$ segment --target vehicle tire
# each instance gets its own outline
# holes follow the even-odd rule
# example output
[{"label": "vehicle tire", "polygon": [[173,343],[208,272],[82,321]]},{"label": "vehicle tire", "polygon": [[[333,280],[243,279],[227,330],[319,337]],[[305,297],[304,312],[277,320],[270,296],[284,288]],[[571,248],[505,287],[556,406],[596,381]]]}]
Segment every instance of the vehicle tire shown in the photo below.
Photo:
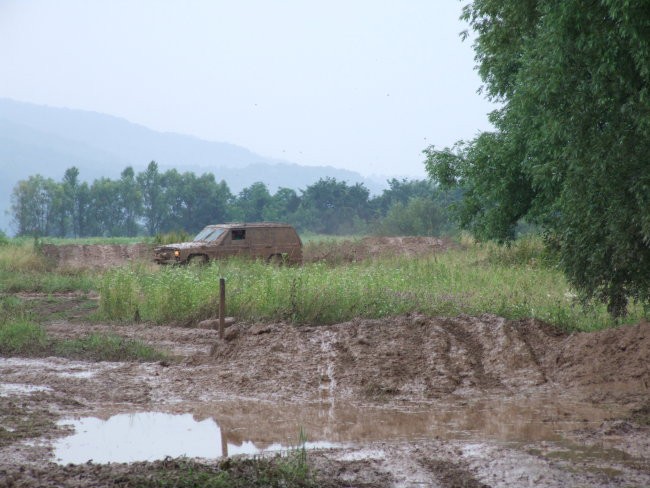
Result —
[{"label": "vehicle tire", "polygon": [[268,257],[267,261],[268,263],[275,266],[281,266],[283,265],[285,260],[281,254],[274,254]]}]

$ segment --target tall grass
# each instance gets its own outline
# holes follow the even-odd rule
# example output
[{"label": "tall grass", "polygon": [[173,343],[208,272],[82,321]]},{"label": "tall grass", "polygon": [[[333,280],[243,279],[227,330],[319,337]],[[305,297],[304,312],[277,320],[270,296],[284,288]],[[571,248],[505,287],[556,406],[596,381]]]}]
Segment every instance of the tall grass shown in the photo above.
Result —
[{"label": "tall grass", "polygon": [[35,272],[42,273],[48,270],[50,267],[47,259],[38,252],[38,245],[34,240],[22,240],[11,241],[7,244],[0,247],[0,270],[11,273],[24,272]]},{"label": "tall grass", "polygon": [[70,244],[79,245],[83,245],[87,244],[92,245],[98,244],[105,245],[123,245],[136,244],[146,242],[151,242],[153,238],[142,236],[137,236],[135,237],[91,237],[69,238],[65,238],[45,237],[41,239],[41,242],[49,244],[60,245],[66,245]]},{"label": "tall grass", "polygon": [[7,356],[40,357],[53,355],[75,359],[82,359],[96,361],[155,361],[168,358],[166,354],[156,350],[140,341],[125,338],[112,334],[92,334],[82,338],[72,339],[56,339],[49,336],[44,327],[29,321],[20,320],[0,323],[0,355]]},{"label": "tall grass", "polygon": [[48,293],[80,290],[89,291],[95,288],[97,272],[77,270],[54,270],[54,265],[44,256],[39,251],[39,242],[32,239],[21,238],[19,239],[12,239],[5,245],[0,246],[0,293],[14,293],[23,291]]},{"label": "tall grass", "polygon": [[138,340],[129,339],[113,334],[91,334],[82,338],[62,340],[53,342],[53,348],[56,355],[69,358],[102,361],[125,361],[129,360],[146,361],[155,361],[167,358],[167,355]]},{"label": "tall grass", "polygon": [[[284,320],[299,324],[326,324],[349,320],[355,317],[378,318],[419,311],[431,315],[445,315],[494,313],[511,319],[535,317],[570,330],[594,330],[613,325],[604,308],[596,305],[588,313],[575,303],[573,293],[561,273],[544,259],[541,248],[531,243],[523,243],[524,248],[514,247],[508,249],[472,244],[468,248],[420,258],[399,257],[368,260],[343,266],[332,266],[322,263],[312,263],[299,267],[275,267],[259,262],[234,260],[214,262],[204,268],[184,267],[169,267],[153,270],[130,267],[114,269],[105,274],[100,285],[100,315],[105,319],[131,321],[137,313],[142,319],[156,323],[185,322],[213,316],[217,309],[220,276],[227,281],[227,313],[246,320]],[[630,321],[638,320],[642,314],[641,309],[633,308]]]},{"label": "tall grass", "polygon": [[7,356],[39,356],[49,349],[49,341],[45,330],[41,327],[30,322],[21,321],[0,324],[0,354]]}]

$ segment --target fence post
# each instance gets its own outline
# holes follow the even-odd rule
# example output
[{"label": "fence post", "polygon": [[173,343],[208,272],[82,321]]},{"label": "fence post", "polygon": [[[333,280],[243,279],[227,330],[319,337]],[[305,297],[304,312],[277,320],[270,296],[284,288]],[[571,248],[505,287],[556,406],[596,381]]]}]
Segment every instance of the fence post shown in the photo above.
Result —
[{"label": "fence post", "polygon": [[225,321],[225,279],[221,277],[219,281],[220,289],[219,314],[219,338],[222,339],[224,338]]}]

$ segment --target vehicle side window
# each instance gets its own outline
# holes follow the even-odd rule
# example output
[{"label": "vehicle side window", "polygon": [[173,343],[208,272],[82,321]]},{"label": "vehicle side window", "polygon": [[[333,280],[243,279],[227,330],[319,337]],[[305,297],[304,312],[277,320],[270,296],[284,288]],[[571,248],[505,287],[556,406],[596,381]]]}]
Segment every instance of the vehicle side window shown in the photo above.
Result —
[{"label": "vehicle side window", "polygon": [[235,229],[233,230],[232,231],[232,239],[233,241],[238,240],[245,240],[246,236],[246,230],[244,229]]}]

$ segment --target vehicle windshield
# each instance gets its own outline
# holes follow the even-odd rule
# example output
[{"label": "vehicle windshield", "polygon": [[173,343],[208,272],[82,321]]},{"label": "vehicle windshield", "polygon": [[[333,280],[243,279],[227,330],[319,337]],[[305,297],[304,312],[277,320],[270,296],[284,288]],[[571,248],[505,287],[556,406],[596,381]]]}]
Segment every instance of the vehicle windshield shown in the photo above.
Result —
[{"label": "vehicle windshield", "polygon": [[194,242],[201,241],[213,242],[221,235],[224,233],[224,229],[218,228],[206,228],[199,232],[193,240]]}]

